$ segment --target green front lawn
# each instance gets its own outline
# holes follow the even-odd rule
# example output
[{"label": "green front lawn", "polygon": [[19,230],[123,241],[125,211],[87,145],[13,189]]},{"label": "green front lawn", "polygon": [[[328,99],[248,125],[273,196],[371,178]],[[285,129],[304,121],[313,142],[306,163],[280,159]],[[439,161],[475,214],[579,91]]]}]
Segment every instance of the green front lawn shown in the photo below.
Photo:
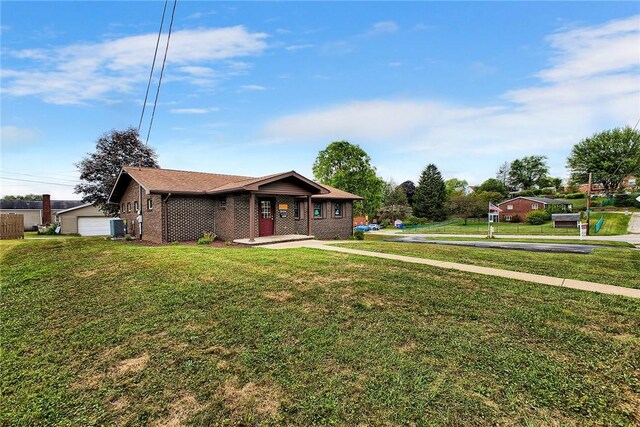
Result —
[{"label": "green front lawn", "polygon": [[380,259],[308,249],[281,251],[193,246],[147,246],[94,239],[0,241],[2,268],[0,327],[2,343],[0,425],[58,425],[336,425],[632,425],[640,422],[637,402],[640,396],[640,302],[631,299],[526,283]]},{"label": "green front lawn", "polygon": [[339,245],[356,249],[418,257],[444,261],[455,262],[558,277],[574,279],[634,288],[640,288],[640,251],[635,249],[615,248],[597,248],[590,254],[573,254],[532,252],[517,250],[494,249],[419,243],[402,243],[377,241],[353,242]]},{"label": "green front lawn", "polygon": [[[598,236],[601,235],[614,235],[627,234],[628,225],[632,215],[628,215],[617,213],[607,213],[595,212],[590,215],[590,235]],[[595,231],[595,226],[601,217],[604,217],[603,226],[597,234]]]},{"label": "green front lawn", "polygon": [[[561,243],[599,246],[619,247],[628,248],[635,248],[634,244],[620,241],[598,240],[590,240],[584,239],[582,240],[566,238],[546,238],[542,237],[538,238],[498,237],[493,241],[504,242],[517,242],[540,243],[548,243],[563,244]],[[445,236],[444,236],[429,236],[427,240],[442,241],[487,241],[486,237]],[[395,238],[406,237],[399,234],[365,233],[365,241],[378,241]]]},{"label": "green front lawn", "polygon": [[[548,222],[542,225],[532,225],[525,223],[512,223],[501,222],[492,224],[495,234],[520,235],[579,235],[578,228],[553,228],[552,223]],[[446,225],[430,224],[406,228],[404,232],[410,234],[488,234],[488,226],[486,222],[469,221],[465,226],[463,221],[457,221]]]}]

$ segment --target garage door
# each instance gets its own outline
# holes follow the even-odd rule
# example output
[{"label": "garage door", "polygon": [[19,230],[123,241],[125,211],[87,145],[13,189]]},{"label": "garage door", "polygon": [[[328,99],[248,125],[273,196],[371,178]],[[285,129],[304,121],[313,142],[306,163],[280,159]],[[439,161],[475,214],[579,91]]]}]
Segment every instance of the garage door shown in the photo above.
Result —
[{"label": "garage door", "polygon": [[78,217],[78,233],[83,236],[91,236],[110,235],[110,218],[100,217]]}]

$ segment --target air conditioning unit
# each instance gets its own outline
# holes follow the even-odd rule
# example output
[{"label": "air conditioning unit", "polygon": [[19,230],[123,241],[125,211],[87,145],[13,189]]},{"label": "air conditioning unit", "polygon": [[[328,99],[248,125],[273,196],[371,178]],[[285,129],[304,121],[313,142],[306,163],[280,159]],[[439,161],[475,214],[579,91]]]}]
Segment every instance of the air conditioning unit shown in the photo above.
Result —
[{"label": "air conditioning unit", "polygon": [[121,219],[111,219],[110,222],[110,233],[112,237],[124,237],[126,233],[126,225],[125,220]]}]

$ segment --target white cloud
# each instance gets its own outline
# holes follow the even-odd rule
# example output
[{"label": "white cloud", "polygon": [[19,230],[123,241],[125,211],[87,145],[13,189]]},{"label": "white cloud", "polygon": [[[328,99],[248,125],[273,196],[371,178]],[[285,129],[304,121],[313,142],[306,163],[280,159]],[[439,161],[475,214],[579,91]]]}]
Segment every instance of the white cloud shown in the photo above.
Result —
[{"label": "white cloud", "polygon": [[206,114],[212,112],[219,111],[219,109],[215,107],[211,107],[213,108],[178,108],[170,109],[170,113],[175,114]]},{"label": "white cloud", "polygon": [[[97,100],[106,101],[118,94],[130,91],[134,85],[146,81],[156,41],[157,35],[151,34],[124,37],[97,43],[75,44],[55,49],[29,49],[2,53],[31,62],[23,67],[8,67],[5,62],[2,72],[3,87],[1,93],[16,96],[39,96],[46,102],[57,104],[78,104]],[[217,78],[217,73],[238,72],[237,64],[245,64],[235,59],[259,54],[267,48],[265,33],[249,32],[244,26],[226,27],[227,28],[187,30],[176,31],[172,35],[166,69],[172,73],[175,80],[184,80],[198,85]],[[220,71],[216,72],[211,67],[215,63]],[[164,36],[160,43],[165,44]]]},{"label": "white cloud", "polygon": [[264,130],[265,138],[284,141],[326,142],[338,139],[346,139],[375,147],[384,146],[413,152],[420,152],[432,159],[456,159],[456,167],[469,165],[469,174],[478,173],[479,164],[511,159],[522,154],[549,154],[553,174],[564,174],[564,160],[572,145],[581,139],[605,128],[634,124],[640,114],[640,87],[638,76],[640,61],[638,42],[640,35],[640,16],[609,22],[599,26],[561,31],[550,36],[549,41],[554,53],[552,65],[538,73],[539,84],[506,91],[493,105],[467,106],[432,100],[387,100],[383,99],[354,101],[282,117],[268,123]]},{"label": "white cloud", "polygon": [[371,29],[367,33],[367,35],[373,35],[396,32],[399,28],[398,24],[393,21],[382,21],[376,23],[372,25]]},{"label": "white cloud", "polygon": [[248,85],[244,85],[240,86],[240,89],[246,91],[262,91],[266,90],[266,87],[260,85],[254,84],[250,84]]},{"label": "white cloud", "polygon": [[291,45],[286,47],[285,49],[289,51],[295,51],[312,48],[315,46],[312,44],[298,44],[296,45]]},{"label": "white cloud", "polygon": [[10,125],[0,126],[0,133],[3,147],[19,146],[36,142],[40,136],[40,132],[36,129],[22,128]]}]

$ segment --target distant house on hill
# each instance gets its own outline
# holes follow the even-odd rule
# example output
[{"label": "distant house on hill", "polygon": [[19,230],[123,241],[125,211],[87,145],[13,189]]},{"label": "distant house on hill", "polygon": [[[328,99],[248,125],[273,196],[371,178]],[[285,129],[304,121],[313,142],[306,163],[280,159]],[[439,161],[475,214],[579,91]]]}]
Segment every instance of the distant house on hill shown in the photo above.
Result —
[{"label": "distant house on hill", "polygon": [[0,200],[0,213],[21,214],[24,216],[24,230],[32,230],[39,225],[47,224],[51,224],[55,222],[55,216],[57,212],[79,206],[85,204],[80,200],[51,200],[49,195],[45,194],[42,201],[24,200]]},{"label": "distant house on hill", "polygon": [[522,220],[524,220],[527,214],[533,211],[544,210],[553,205],[562,205],[566,211],[571,211],[573,206],[571,202],[559,199],[553,199],[538,197],[531,197],[519,196],[502,202],[497,205],[502,211],[499,216],[499,221],[511,222],[516,215]]},{"label": "distant house on hill", "polygon": [[[640,189],[640,183],[637,176],[633,175],[628,175],[630,176],[625,177],[620,185],[615,191],[634,191]],[[604,193],[605,189],[603,185],[599,183],[593,183],[591,187],[591,193],[594,194]],[[588,183],[584,183],[579,186],[579,192],[588,193],[589,187]]]}]

